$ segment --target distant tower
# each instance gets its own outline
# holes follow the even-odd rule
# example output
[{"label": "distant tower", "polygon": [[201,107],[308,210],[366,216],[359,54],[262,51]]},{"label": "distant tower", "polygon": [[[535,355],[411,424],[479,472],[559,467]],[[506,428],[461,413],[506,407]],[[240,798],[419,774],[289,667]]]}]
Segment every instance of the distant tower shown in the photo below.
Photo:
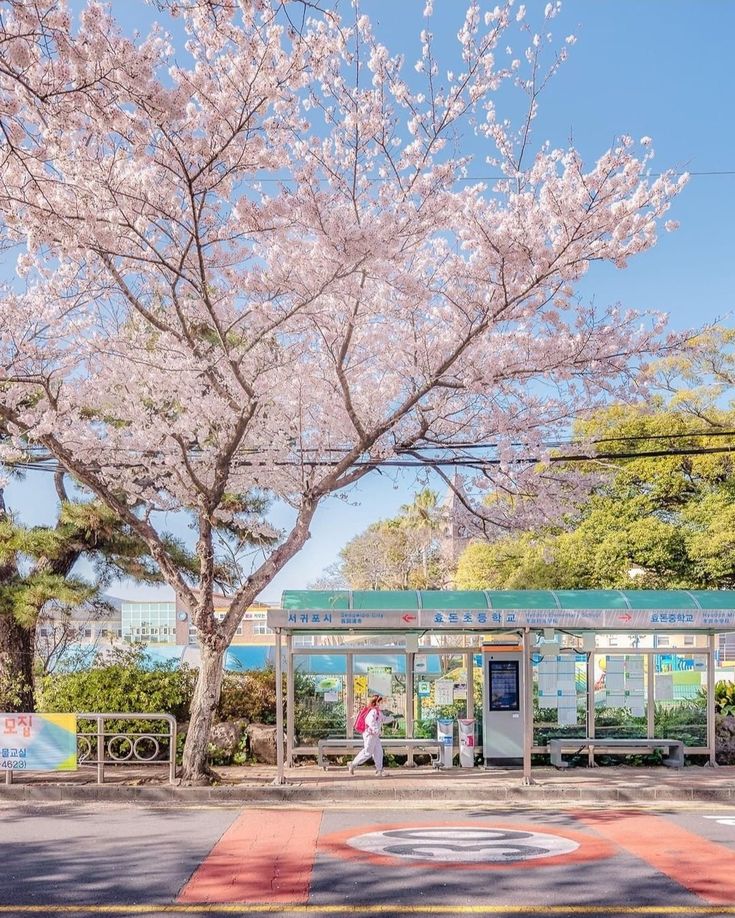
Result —
[{"label": "distant tower", "polygon": [[467,527],[465,522],[467,512],[456,492],[462,493],[461,478],[455,473],[452,481],[452,485],[448,490],[441,504],[442,515],[444,523],[440,539],[441,553],[446,562],[448,572],[444,588],[453,588],[454,584],[453,577],[459,557],[470,540],[467,531]]}]

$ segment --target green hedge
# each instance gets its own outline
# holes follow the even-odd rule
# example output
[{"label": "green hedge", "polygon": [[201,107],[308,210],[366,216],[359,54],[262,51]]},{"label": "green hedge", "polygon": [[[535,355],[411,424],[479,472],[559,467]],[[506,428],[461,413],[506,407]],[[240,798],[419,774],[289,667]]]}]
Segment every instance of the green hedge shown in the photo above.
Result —
[{"label": "green hedge", "polygon": [[120,654],[111,663],[72,673],[48,675],[43,679],[36,703],[40,712],[72,712],[170,713],[179,721],[187,720],[196,675],[195,671],[187,667],[177,668],[171,663],[144,665],[143,655],[133,651]]},{"label": "green hedge", "polygon": [[[132,650],[119,653],[112,661],[76,672],[50,675],[43,679],[38,695],[38,712],[132,712],[173,714],[179,723],[187,721],[197,673],[195,669],[179,667],[172,663],[149,663],[142,652]],[[220,721],[242,719],[252,722],[275,724],[275,673],[272,669],[225,672],[217,716]]]}]

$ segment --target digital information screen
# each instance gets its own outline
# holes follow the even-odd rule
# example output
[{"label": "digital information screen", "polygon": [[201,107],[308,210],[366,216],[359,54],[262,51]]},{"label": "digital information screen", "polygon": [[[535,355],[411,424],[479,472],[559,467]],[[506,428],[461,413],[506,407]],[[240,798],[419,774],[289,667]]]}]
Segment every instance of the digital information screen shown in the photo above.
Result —
[{"label": "digital information screen", "polygon": [[489,711],[520,711],[519,682],[519,661],[502,661],[488,660]]}]

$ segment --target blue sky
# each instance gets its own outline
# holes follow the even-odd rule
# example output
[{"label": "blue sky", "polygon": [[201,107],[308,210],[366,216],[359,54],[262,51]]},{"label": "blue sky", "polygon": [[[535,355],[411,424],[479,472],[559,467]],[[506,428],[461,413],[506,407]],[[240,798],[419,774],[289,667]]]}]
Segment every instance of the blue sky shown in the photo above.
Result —
[{"label": "blue sky", "polygon": [[[594,266],[578,290],[601,306],[616,302],[641,310],[652,309],[668,312],[672,328],[692,327],[728,315],[735,307],[735,156],[734,95],[730,61],[735,24],[735,3],[703,0],[567,0],[551,28],[560,38],[573,32],[578,37],[569,58],[543,96],[535,135],[537,143],[548,139],[555,145],[565,145],[570,137],[586,159],[594,160],[621,134],[653,137],[656,168],[698,172],[733,172],[729,175],[694,176],[669,215],[682,225],[676,234],[662,233],[657,247],[620,271],[608,266]],[[331,499],[318,511],[309,543],[265,591],[265,599],[276,599],[284,588],[303,588],[337,557],[340,547],[372,521],[395,514],[400,505],[409,501],[415,485],[411,479],[375,474],[342,499]],[[377,32],[396,51],[404,51],[410,63],[417,55],[424,0],[364,0],[362,9],[375,19]],[[55,497],[49,475],[35,474],[8,488],[7,501],[23,520],[37,524],[54,518]],[[459,0],[436,0],[432,27],[439,52],[450,50],[465,5]],[[138,0],[114,0],[112,7],[129,29],[153,16],[149,8],[141,14]],[[122,583],[110,592],[127,596],[150,592]],[[532,14],[540,14],[546,2],[531,0],[527,5]],[[272,516],[277,526],[287,523],[287,513],[276,510]],[[479,164],[472,174],[488,174],[489,170]]]}]

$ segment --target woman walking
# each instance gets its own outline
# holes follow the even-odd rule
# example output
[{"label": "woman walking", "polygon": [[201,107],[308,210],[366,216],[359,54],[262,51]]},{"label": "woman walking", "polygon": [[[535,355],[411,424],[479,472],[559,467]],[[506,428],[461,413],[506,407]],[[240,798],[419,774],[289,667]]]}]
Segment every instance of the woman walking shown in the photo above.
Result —
[{"label": "woman walking", "polygon": [[377,776],[384,776],[383,763],[383,750],[380,737],[383,724],[386,720],[379,706],[383,700],[382,696],[376,695],[369,700],[367,713],[364,718],[363,743],[363,749],[359,752],[348,766],[349,773],[353,776],[355,767],[373,758]]}]

